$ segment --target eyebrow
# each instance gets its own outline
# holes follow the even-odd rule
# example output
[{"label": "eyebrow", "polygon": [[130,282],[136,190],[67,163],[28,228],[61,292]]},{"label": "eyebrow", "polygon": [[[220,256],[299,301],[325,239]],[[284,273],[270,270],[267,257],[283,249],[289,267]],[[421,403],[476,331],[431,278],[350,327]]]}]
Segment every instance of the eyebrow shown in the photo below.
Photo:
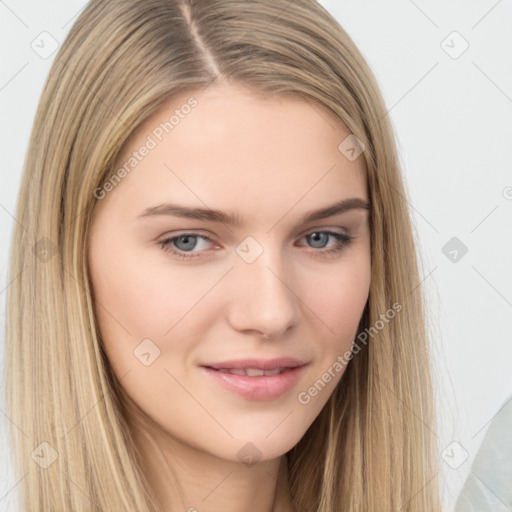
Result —
[{"label": "eyebrow", "polygon": [[[183,218],[223,223],[228,225],[237,226],[242,225],[242,219],[236,214],[225,212],[219,210],[206,208],[192,208],[170,203],[165,203],[154,207],[146,208],[137,218],[149,217],[163,215],[170,215]],[[356,209],[361,209],[370,211],[371,207],[369,202],[360,198],[348,198],[318,210],[310,211],[305,214],[298,222],[302,224],[322,219],[347,212]]]}]

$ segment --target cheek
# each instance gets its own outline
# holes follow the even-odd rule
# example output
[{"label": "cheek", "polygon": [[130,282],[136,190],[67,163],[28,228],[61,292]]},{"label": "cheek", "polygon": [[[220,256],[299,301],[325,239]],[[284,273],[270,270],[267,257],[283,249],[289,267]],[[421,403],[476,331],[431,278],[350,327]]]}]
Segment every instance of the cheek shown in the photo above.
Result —
[{"label": "cheek", "polygon": [[111,243],[108,252],[99,250],[92,259],[91,268],[94,289],[99,311],[104,310],[101,315],[106,322],[117,322],[134,336],[162,336],[182,314],[187,305],[199,294],[193,282],[184,282],[183,273],[166,266],[160,262],[156,263],[144,253],[133,248],[124,252],[116,251],[116,244]]},{"label": "cheek", "polygon": [[344,264],[331,269],[320,277],[317,275],[309,280],[303,282],[303,296],[308,298],[309,304],[321,323],[328,327],[328,332],[332,333],[332,338],[338,344],[345,341],[354,336],[368,298],[371,278],[371,267],[369,259],[362,257],[358,259],[354,258],[350,261],[345,261]]},{"label": "cheek", "polygon": [[313,285],[313,281],[307,281],[311,284],[307,289],[303,289],[304,297],[308,297],[310,309],[315,312],[311,317],[310,324],[315,326],[318,332],[326,332],[326,335],[317,335],[315,346],[316,362],[305,377],[303,386],[296,395],[299,407],[311,422],[316,418],[338,384],[349,363],[353,343],[357,333],[357,329],[368,298],[371,278],[371,266],[369,258],[362,255],[358,260],[344,261],[336,270],[332,269]]},{"label": "cheek", "polygon": [[368,275],[364,273],[360,274],[354,274],[348,277],[338,284],[337,290],[332,290],[332,297],[335,297],[331,303],[325,306],[333,313],[329,324],[334,331],[344,336],[348,335],[351,341],[353,340],[368,297],[370,280]]},{"label": "cheek", "polygon": [[118,374],[122,374],[132,367],[135,361],[133,352],[144,339],[151,339],[161,351],[158,362],[171,365],[177,354],[190,349],[191,334],[196,328],[198,310],[203,315],[202,321],[207,323],[212,314],[211,305],[207,311],[201,306],[204,298],[219,279],[222,271],[193,272],[175,263],[166,263],[165,252],[162,256],[155,251],[149,258],[147,252],[133,247],[129,250],[121,251],[115,248],[123,245],[111,240],[97,243],[98,249],[90,260],[91,275],[96,303],[96,310],[104,347],[111,363]]}]

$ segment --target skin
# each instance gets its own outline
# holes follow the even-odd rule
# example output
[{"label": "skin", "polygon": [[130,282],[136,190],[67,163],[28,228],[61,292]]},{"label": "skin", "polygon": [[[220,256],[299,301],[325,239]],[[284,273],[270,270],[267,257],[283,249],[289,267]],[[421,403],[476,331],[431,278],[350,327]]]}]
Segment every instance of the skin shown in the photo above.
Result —
[{"label": "skin", "polygon": [[[144,471],[163,506],[170,510],[223,512],[292,510],[283,455],[301,439],[331,395],[343,372],[339,371],[308,404],[300,404],[297,394],[309,389],[352,344],[369,294],[371,268],[369,214],[362,208],[304,224],[298,220],[306,213],[351,197],[368,200],[364,157],[349,161],[337,147],[351,132],[331,113],[302,98],[285,95],[263,98],[240,86],[224,83],[174,97],[154,114],[133,134],[119,159],[120,167],[147,139],[148,135],[193,95],[199,104],[118,184],[98,202],[89,237],[89,266],[101,336],[111,367],[131,401],[129,422],[142,417],[145,427],[134,427],[134,439],[142,455]],[[200,369],[200,363],[255,357],[269,359],[284,356],[298,357],[308,363],[294,389],[272,400],[251,400],[222,388]],[[237,213],[243,221],[239,226],[167,215],[138,217],[146,209],[166,202]],[[250,265],[235,251],[248,235],[254,238],[264,251]],[[197,255],[187,260],[165,251],[159,242],[193,231],[210,238],[168,243],[178,252]],[[133,353],[145,338],[159,348],[160,355],[147,367]],[[319,241],[305,235],[327,231],[349,234],[354,240],[337,253],[324,254],[338,245],[335,237],[320,234]],[[258,449],[257,464],[245,464],[237,454],[248,441]],[[149,444],[147,434],[151,435],[157,446]]]}]

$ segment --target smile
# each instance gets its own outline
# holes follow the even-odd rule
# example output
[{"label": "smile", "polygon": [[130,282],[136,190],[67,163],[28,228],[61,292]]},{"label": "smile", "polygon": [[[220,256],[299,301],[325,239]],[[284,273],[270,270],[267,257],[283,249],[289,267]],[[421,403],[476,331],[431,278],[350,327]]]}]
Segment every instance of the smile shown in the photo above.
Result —
[{"label": "smile", "polygon": [[261,401],[266,400],[275,400],[289,392],[296,387],[307,364],[302,364],[297,366],[280,366],[270,369],[266,369],[250,367],[243,368],[216,368],[208,366],[200,366],[201,369],[209,379],[222,388],[247,400]]},{"label": "smile", "polygon": [[223,369],[218,369],[218,371],[222,373],[227,373],[237,375],[245,375],[251,377],[265,376],[276,375],[282,373],[289,368],[277,368],[273,370],[264,370],[256,368],[236,369]]}]

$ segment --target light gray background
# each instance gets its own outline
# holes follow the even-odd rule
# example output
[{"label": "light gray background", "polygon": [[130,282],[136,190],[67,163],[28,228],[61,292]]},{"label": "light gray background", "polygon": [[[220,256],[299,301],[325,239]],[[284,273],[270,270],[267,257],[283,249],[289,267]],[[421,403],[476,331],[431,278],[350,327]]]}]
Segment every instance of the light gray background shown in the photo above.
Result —
[{"label": "light gray background", "polygon": [[[321,0],[354,40],[367,59],[381,86],[396,133],[423,266],[421,279],[427,291],[436,378],[437,399],[440,423],[437,429],[442,473],[443,500],[446,512],[451,510],[490,422],[512,392],[511,362],[512,280],[510,269],[512,258],[512,61],[512,3],[505,0],[424,1],[400,0]],[[36,106],[54,56],[42,59],[31,47],[32,42],[50,48],[47,32],[61,44],[84,2],[75,0],[38,2],[23,0],[0,0],[0,149],[1,153],[0,230],[2,243],[0,255],[0,322],[3,350],[8,254],[21,171]],[[0,510],[14,511],[17,481],[12,474],[5,431],[8,422],[2,397],[0,420],[1,457],[0,468]],[[455,236],[469,251],[455,262],[444,247]]]}]

